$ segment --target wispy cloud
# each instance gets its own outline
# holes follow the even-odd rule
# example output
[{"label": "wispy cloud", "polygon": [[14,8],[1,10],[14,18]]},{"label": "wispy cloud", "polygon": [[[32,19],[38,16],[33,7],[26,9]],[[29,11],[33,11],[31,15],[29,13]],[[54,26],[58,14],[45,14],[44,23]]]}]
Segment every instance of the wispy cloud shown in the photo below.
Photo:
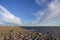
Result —
[{"label": "wispy cloud", "polygon": [[20,18],[17,17],[11,13],[5,8],[1,5],[0,6],[0,19],[1,23],[0,24],[3,23],[1,24],[10,23],[20,25],[22,23]]},{"label": "wispy cloud", "polygon": [[48,0],[36,0],[35,2],[39,5],[43,4]]},{"label": "wispy cloud", "polygon": [[[48,5],[47,3],[47,8],[45,8],[42,12],[41,10],[37,11],[34,15],[36,16],[36,18],[32,23],[33,26],[34,24],[37,25],[37,24],[44,25],[44,24],[47,25],[55,24],[55,26],[57,22],[59,25],[60,19],[60,0],[52,0]],[[42,0],[42,3],[40,0],[36,0],[37,4],[41,5],[39,4],[43,3],[42,4],[46,2],[46,0]]]}]

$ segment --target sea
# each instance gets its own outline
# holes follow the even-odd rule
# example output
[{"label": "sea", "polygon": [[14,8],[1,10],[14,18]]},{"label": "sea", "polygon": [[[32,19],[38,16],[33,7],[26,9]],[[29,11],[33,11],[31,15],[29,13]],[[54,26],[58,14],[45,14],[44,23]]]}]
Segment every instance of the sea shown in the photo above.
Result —
[{"label": "sea", "polygon": [[24,26],[26,27],[23,26],[22,28],[33,31],[38,32],[45,34],[54,35],[60,38],[60,26],[34,26],[36,27],[32,26],[31,27],[29,26]]}]

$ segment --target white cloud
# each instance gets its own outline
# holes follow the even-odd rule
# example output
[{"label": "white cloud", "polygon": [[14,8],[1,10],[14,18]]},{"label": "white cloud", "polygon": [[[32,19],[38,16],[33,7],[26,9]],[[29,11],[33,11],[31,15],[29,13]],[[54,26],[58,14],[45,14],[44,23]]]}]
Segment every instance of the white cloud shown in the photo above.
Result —
[{"label": "white cloud", "polygon": [[19,25],[22,23],[20,18],[17,17],[11,13],[5,8],[1,5],[0,6],[0,21],[6,22],[7,23],[11,23]]},{"label": "white cloud", "polygon": [[[47,23],[45,25],[48,25],[51,24],[49,25],[56,24],[56,21],[59,25],[60,19],[60,0],[53,0],[47,5],[48,7],[42,11],[41,10],[37,11],[36,16],[35,14],[36,18],[32,23],[33,24],[37,25],[36,24],[44,25],[45,24],[43,23]],[[40,0],[38,3],[39,5],[41,2]],[[43,3],[45,2],[42,2],[42,4]],[[43,1],[43,0],[42,0],[42,1]],[[39,2],[40,2],[40,3],[39,3]]]},{"label": "white cloud", "polygon": [[6,24],[0,21],[0,25]]}]

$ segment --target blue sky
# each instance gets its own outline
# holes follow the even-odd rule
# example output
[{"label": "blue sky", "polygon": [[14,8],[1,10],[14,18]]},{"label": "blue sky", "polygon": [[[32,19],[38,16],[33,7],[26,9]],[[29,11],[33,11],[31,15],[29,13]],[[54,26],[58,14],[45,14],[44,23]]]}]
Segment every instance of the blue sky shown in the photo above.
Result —
[{"label": "blue sky", "polygon": [[[11,13],[11,15],[14,15],[15,17],[18,17],[16,19],[19,18],[21,20],[22,25],[33,25],[33,26],[36,26],[37,25],[37,26],[41,26],[42,25],[42,26],[46,26],[47,25],[47,26],[50,25],[51,26],[53,24],[53,25],[59,25],[60,24],[59,22],[60,22],[60,18],[59,18],[60,16],[59,16],[60,14],[59,14],[60,12],[58,11],[60,6],[59,6],[60,3],[59,3],[60,1],[59,0],[0,0],[0,5],[2,5],[2,7],[3,7],[6,9]],[[56,5],[57,5],[57,8]],[[55,8],[54,7],[55,7]],[[56,12],[57,11],[57,12]],[[54,12],[55,12],[55,13]],[[55,15],[55,16],[54,15]],[[13,16],[12,16],[13,17]],[[11,18],[11,17],[10,18]],[[58,23],[58,24],[57,23]]]},{"label": "blue sky", "polygon": [[40,8],[41,10],[40,6],[35,3],[35,0],[5,0],[7,1],[2,0],[1,2],[1,6],[2,5],[7,9],[13,14],[16,15],[16,16],[21,18],[23,22],[28,23],[29,23],[35,18],[32,14],[39,10]]}]

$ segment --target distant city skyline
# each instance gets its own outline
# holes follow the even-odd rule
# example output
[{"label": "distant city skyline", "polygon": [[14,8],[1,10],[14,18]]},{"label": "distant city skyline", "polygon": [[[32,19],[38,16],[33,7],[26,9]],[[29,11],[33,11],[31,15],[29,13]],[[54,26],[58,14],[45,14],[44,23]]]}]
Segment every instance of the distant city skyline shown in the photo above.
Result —
[{"label": "distant city skyline", "polygon": [[0,25],[13,25],[26,26],[60,26],[60,0],[0,0]]}]

